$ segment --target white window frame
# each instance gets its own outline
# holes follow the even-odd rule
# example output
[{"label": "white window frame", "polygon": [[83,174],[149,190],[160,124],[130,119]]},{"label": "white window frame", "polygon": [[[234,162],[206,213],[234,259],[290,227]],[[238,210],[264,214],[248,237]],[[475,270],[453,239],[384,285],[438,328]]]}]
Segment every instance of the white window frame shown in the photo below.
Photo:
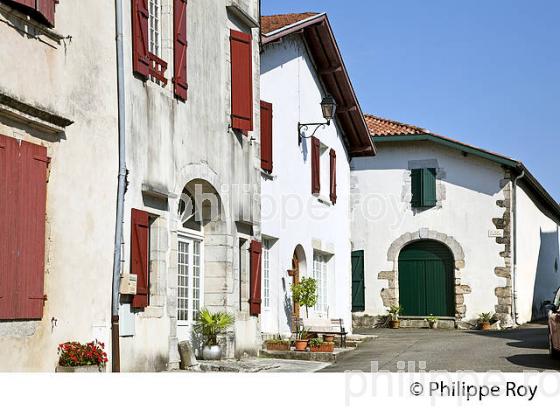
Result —
[{"label": "white window frame", "polygon": [[317,283],[317,303],[314,309],[317,313],[328,315],[328,273],[329,257],[325,254],[315,251],[313,254],[313,270],[312,268],[313,277]]},{"label": "white window frame", "polygon": [[148,44],[149,52],[155,55],[161,59],[163,54],[162,49],[162,36],[163,32],[162,25],[162,9],[164,0],[148,0],[148,10],[149,14],[148,25]]},{"label": "white window frame", "polygon": [[[203,236],[198,232],[184,229],[178,232],[177,243],[177,272],[178,278],[177,287],[177,316],[178,326],[188,326],[193,324],[196,319],[196,312],[204,306],[204,245]],[[181,267],[179,263],[180,251],[180,243],[184,243],[188,244],[189,248],[187,266],[188,271],[187,276],[187,287],[186,285],[187,294],[184,298],[187,302],[187,318],[181,320],[179,300],[182,296],[180,291],[179,278]],[[195,278],[195,267],[198,267],[198,292],[197,305],[195,305],[195,296],[194,292]],[[195,266],[195,244],[199,245],[198,262],[198,266]]]},{"label": "white window frame", "polygon": [[262,275],[263,273],[262,282],[263,308],[266,310],[270,310],[271,306],[270,279],[271,279],[270,275],[271,269],[270,270],[271,255],[272,241],[267,239],[263,239],[263,264]]}]

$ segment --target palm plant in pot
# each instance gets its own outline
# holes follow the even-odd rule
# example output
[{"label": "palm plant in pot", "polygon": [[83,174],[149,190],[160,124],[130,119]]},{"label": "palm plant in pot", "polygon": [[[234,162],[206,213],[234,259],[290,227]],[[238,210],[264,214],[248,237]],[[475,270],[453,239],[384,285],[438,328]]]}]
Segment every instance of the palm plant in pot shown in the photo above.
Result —
[{"label": "palm plant in pot", "polygon": [[478,320],[481,330],[486,331],[491,330],[491,322],[495,315],[490,312],[488,313],[483,313],[479,315],[479,320]]},{"label": "palm plant in pot", "polygon": [[203,360],[221,360],[222,355],[222,351],[221,347],[218,343],[218,336],[226,331],[234,322],[234,318],[231,314],[224,312],[211,313],[208,309],[204,308],[199,312],[193,329],[202,336],[204,345],[202,354]]},{"label": "palm plant in pot", "polygon": [[296,333],[295,350],[299,352],[307,351],[305,350],[307,349],[309,342],[309,338],[308,331],[304,328],[302,329]]},{"label": "palm plant in pot", "polygon": [[399,305],[392,305],[388,311],[390,319],[389,323],[389,327],[392,329],[399,329],[400,327],[400,316],[403,310],[403,308]]}]

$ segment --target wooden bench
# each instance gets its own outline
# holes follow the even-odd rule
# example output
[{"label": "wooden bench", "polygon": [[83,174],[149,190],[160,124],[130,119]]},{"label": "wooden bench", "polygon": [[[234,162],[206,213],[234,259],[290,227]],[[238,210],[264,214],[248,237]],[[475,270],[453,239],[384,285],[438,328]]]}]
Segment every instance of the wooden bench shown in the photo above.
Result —
[{"label": "wooden bench", "polygon": [[305,330],[309,335],[324,336],[340,336],[340,347],[346,347],[346,340],[348,332],[345,329],[343,319],[305,319],[299,318],[296,328],[298,331]]}]

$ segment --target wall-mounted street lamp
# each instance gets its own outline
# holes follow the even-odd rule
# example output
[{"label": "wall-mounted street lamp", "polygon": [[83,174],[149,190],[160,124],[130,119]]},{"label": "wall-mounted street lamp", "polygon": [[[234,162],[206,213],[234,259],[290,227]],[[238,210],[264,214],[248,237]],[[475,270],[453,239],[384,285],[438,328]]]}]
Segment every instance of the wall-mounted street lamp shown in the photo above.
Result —
[{"label": "wall-mounted street lamp", "polygon": [[[335,99],[330,95],[325,96],[321,103],[321,107],[323,115],[327,123],[298,123],[298,145],[301,145],[303,138],[309,138],[313,137],[319,128],[329,126],[331,121],[335,117],[336,109],[337,105]],[[302,135],[302,131],[305,131],[314,126],[316,127],[311,135],[303,137]]]}]

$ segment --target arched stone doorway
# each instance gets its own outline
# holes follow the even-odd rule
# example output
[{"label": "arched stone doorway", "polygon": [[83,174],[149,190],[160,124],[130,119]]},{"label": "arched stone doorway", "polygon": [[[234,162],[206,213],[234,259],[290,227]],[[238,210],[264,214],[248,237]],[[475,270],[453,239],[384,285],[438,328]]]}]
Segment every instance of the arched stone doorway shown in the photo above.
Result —
[{"label": "arched stone doorway", "polygon": [[421,317],[433,316],[442,317],[455,317],[454,261],[452,253],[446,245],[433,240],[421,240],[410,243],[401,250],[398,264],[399,302],[403,310],[402,314],[406,316]]},{"label": "arched stone doorway", "polygon": [[[465,318],[466,310],[464,295],[471,293],[470,286],[463,283],[463,271],[465,267],[465,255],[462,247],[454,238],[443,233],[424,228],[416,232],[407,233],[402,235],[393,242],[389,248],[387,256],[388,261],[393,264],[393,270],[379,272],[378,279],[387,281],[387,286],[381,290],[381,296],[384,306],[388,309],[392,306],[400,304],[399,267],[399,258],[402,250],[409,245],[419,241],[432,241],[437,242],[448,249],[453,258],[452,265],[453,269],[452,282],[454,296],[453,300],[454,304],[454,317],[459,321]],[[448,312],[451,313],[451,307]]]},{"label": "arched stone doorway", "polygon": [[192,339],[192,328],[198,312],[203,307],[224,307],[224,297],[219,297],[224,291],[228,269],[233,265],[227,252],[223,252],[223,248],[228,242],[227,227],[224,217],[224,211],[220,195],[211,183],[203,179],[193,179],[185,185],[177,203],[177,228],[176,233],[172,238],[174,251],[171,257],[171,265],[176,267],[176,286],[175,299],[173,304],[176,308],[176,321],[177,337],[179,341]]}]

